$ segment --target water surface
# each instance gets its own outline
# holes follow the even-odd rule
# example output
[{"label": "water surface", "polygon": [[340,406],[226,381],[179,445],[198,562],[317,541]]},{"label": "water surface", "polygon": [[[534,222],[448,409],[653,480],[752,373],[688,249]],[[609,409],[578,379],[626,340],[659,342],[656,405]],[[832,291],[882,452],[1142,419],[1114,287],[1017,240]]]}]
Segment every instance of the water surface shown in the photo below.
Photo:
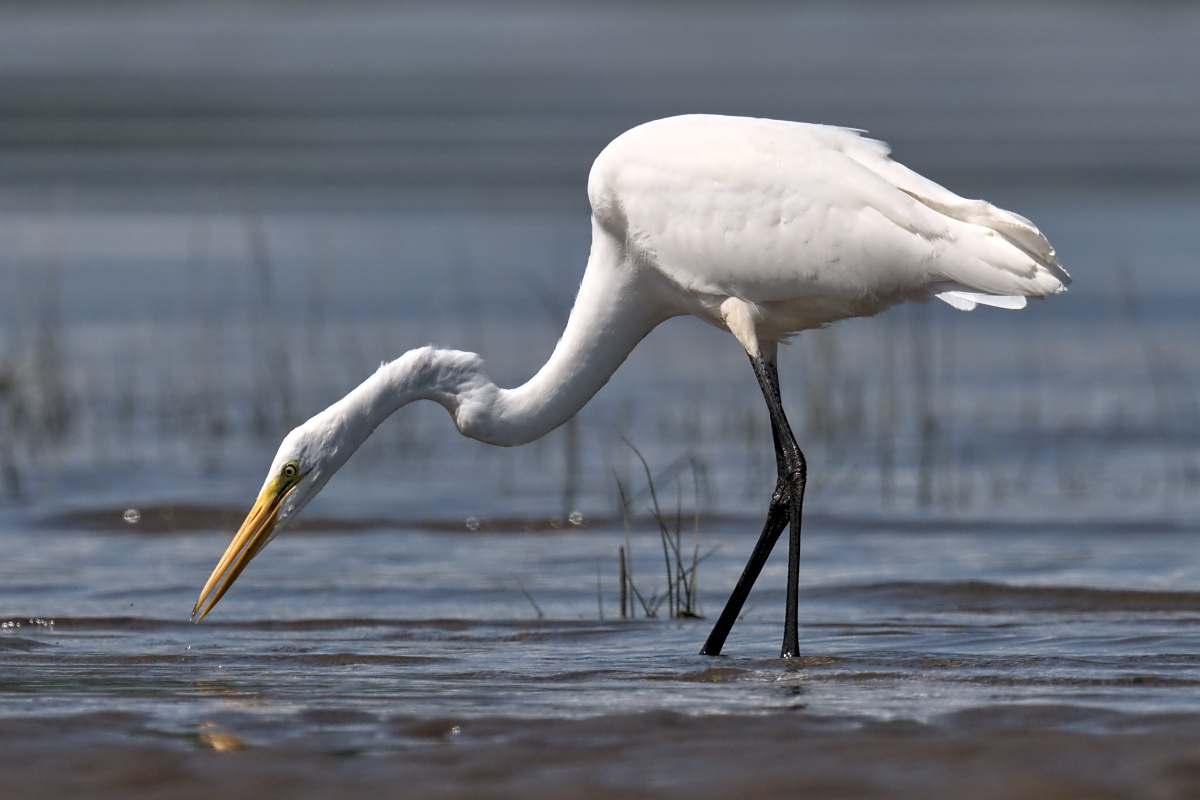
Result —
[{"label": "water surface", "polygon": [[[189,624],[185,613],[224,541],[214,532],[163,534],[48,528],[5,534],[1,699],[7,716],[73,715],[100,709],[138,714],[144,732],[190,740],[211,725],[255,745],[327,737],[329,746],[384,751],[405,745],[386,722],[397,713],[418,718],[573,718],[655,711],[700,715],[792,712],[862,724],[885,721],[929,722],[964,709],[1021,704],[1052,704],[1143,715],[1200,711],[1199,596],[1195,531],[1118,528],[951,526],[933,532],[815,519],[805,531],[800,659],[779,661],[784,558],[770,562],[721,658],[697,656],[708,621],[658,618],[619,619],[615,558],[625,533],[611,523],[529,533],[429,530],[400,527],[333,532],[305,531],[276,541],[202,625]],[[700,609],[714,617],[752,542],[750,519],[703,524],[700,547],[717,550],[701,565]],[[665,588],[659,534],[643,529],[631,536],[636,583],[646,597]]]}]

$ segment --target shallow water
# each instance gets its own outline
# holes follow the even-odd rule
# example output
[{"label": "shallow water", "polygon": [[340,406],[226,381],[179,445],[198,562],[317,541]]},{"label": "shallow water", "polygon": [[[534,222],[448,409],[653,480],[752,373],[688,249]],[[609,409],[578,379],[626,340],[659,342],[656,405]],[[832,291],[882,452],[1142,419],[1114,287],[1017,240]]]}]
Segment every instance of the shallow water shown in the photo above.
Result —
[{"label": "shallow water", "polygon": [[[5,718],[121,711],[136,715],[140,733],[194,744],[213,731],[246,745],[316,744],[320,749],[383,753],[405,747],[407,734],[392,719],[575,718],[654,711],[700,715],[793,712],[855,725],[885,721],[930,722],[965,709],[1044,704],[1059,706],[1064,724],[1075,724],[1071,707],[1145,715],[1200,712],[1200,560],[1193,530],[1147,532],[1134,527],[948,527],[933,532],[816,518],[805,531],[801,605],[801,659],[779,661],[784,558],[771,560],[720,658],[697,656],[709,621],[690,619],[618,619],[615,553],[625,540],[621,526],[603,523],[529,533],[428,530],[400,527],[333,532],[306,531],[276,540],[203,624],[188,624],[185,613],[225,540],[214,532],[164,534],[82,531],[57,524],[3,534],[0,715]],[[716,520],[701,525],[700,547],[715,552],[699,567],[701,608],[714,618],[752,542],[753,520]],[[645,596],[664,587],[658,532],[636,528],[631,540],[637,583]],[[1095,733],[1115,718],[1098,718]]]}]

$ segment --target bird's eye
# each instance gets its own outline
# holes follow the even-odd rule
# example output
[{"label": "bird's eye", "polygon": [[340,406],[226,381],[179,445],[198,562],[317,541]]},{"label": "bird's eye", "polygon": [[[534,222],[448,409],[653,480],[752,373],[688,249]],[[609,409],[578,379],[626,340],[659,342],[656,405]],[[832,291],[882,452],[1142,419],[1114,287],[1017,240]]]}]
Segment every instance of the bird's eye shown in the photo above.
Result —
[{"label": "bird's eye", "polygon": [[282,472],[283,477],[288,478],[295,478],[299,473],[299,463],[292,461],[284,465]]}]

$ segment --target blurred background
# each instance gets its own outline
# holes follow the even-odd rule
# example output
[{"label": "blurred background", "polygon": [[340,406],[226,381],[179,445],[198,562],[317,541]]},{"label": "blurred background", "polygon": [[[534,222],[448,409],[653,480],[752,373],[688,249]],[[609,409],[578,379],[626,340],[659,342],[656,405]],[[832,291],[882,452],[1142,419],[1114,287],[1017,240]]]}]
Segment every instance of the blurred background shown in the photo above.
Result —
[{"label": "blurred background", "polygon": [[[564,322],[586,260],[589,239],[585,186],[591,160],[612,137],[644,120],[691,111],[845,124],[891,143],[895,158],[967,197],[982,197],[1032,218],[1053,241],[1075,282],[1068,294],[1015,313],[916,306],[802,336],[780,356],[786,403],[811,465],[810,511],[841,517],[1187,520],[1200,507],[1200,330],[1195,311],[1200,284],[1200,6],[1183,2],[571,3],[121,2],[0,3],[0,505],[19,515],[161,506],[249,507],[281,436],[405,350],[431,342],[481,352],[501,386],[522,383],[548,356]],[[711,513],[758,514],[772,485],[773,463],[766,415],[744,356],[731,337],[684,318],[658,329],[574,422],[533,445],[506,451],[461,439],[440,408],[410,407],[390,420],[313,505],[313,515],[458,520],[471,516],[555,518],[619,514],[618,486],[645,486],[627,439],[645,455],[670,502]]]}]

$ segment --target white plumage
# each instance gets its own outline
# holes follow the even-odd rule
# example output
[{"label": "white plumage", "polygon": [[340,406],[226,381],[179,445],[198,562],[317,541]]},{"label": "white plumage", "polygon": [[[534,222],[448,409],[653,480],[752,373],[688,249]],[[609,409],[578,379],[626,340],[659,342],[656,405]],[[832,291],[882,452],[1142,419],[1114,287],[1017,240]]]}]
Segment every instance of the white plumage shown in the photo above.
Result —
[{"label": "white plumage", "polygon": [[1047,240],[1028,219],[977,200],[966,200],[888,158],[887,146],[848,129],[783,121],[695,115],[653,121],[622,134],[598,155],[588,180],[593,236],[591,252],[568,324],[549,361],[524,386],[502,390],[488,378],[479,355],[429,347],[414,350],[389,363],[351,393],[287,435],[279,450],[256,504],[205,586],[192,616],[202,618],[285,521],[305,505],[383,419],[413,400],[430,399],[445,406],[462,434],[493,444],[514,445],[534,440],[566,421],[595,394],[643,337],[667,318],[689,314],[731,332],[746,349],[768,406],[780,470],[762,537],[703,652],[717,654],[761,566],[784,527],[791,527],[787,618],[783,654],[797,653],[795,612],[800,518],[806,468],[779,401],[776,361],[777,342],[799,332],[851,317],[872,315],[903,301],[938,298],[963,311],[982,304],[1011,309],[1023,308],[1027,299],[1062,292],[1070,281]]},{"label": "white plumage", "polygon": [[898,302],[955,292],[944,299],[961,308],[971,304],[958,299],[1009,306],[973,295],[1040,297],[1062,290],[1068,280],[1048,242],[1028,220],[980,201],[967,201],[887,158],[887,146],[846,129],[790,122],[690,115],[645,124],[620,136],[598,156],[589,181],[589,196],[596,219],[605,233],[623,244],[639,265],[660,274],[680,290],[686,311],[716,323],[720,321],[690,301],[698,300],[705,309],[717,308],[725,296],[752,302],[761,314],[760,335],[775,338],[849,317],[874,314]]}]

